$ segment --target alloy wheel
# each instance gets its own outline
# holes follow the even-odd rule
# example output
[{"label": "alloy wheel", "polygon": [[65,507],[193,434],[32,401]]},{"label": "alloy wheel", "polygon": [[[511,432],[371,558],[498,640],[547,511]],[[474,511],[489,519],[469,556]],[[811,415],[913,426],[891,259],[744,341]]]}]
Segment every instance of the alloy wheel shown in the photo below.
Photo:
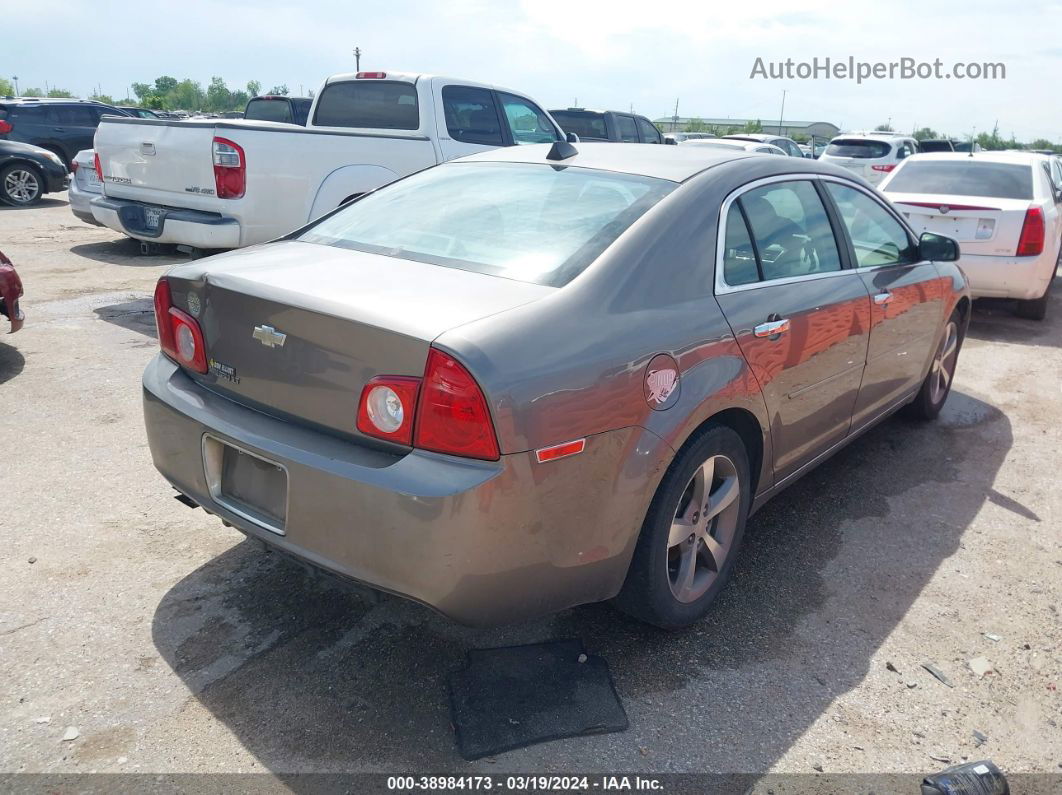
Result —
[{"label": "alloy wheel", "polygon": [[26,169],[14,169],[8,173],[4,179],[3,189],[6,196],[12,201],[18,204],[25,204],[34,200],[39,192],[39,181],[34,173]]},{"label": "alloy wheel", "polygon": [[733,547],[740,511],[740,485],[736,467],[731,459],[723,455],[715,455],[706,460],[693,474],[677,505],[668,539],[668,579],[672,594],[679,602],[690,603],[703,596],[717,579]]},{"label": "alloy wheel", "polygon": [[950,385],[956,365],[958,348],[958,328],[955,322],[951,321],[946,326],[942,340],[931,366],[930,377],[930,400],[935,405],[944,399]]}]

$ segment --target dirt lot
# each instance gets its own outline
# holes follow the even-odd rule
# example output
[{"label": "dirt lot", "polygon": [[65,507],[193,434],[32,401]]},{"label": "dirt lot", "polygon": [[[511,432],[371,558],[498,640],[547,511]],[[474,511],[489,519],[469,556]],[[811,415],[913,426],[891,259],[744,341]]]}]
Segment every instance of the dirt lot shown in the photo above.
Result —
[{"label": "dirt lot", "polygon": [[[739,771],[928,772],[965,759],[991,758],[1008,772],[1059,772],[1062,758],[1062,490],[1059,485],[1062,414],[1062,287],[1057,283],[1047,323],[1015,319],[1004,305],[978,306],[947,407],[935,425],[890,419],[773,502],[752,520],[736,575],[708,620],[688,633],[665,634],[630,622],[605,605],[583,607],[539,622],[493,631],[463,629],[417,605],[386,597],[374,600],[261,551],[215,519],[181,505],[151,465],[141,422],[139,374],[156,349],[150,294],[156,278],[181,257],[141,257],[136,244],[75,220],[62,194],[31,210],[0,209],[0,247],[15,263],[26,285],[26,329],[0,341],[0,440],[4,453],[0,469],[0,772],[386,771],[391,772]],[[469,648],[574,636],[608,660],[630,719],[628,732],[539,745],[471,765],[458,758],[449,721],[446,678]],[[984,656],[996,672],[977,677],[968,661]],[[920,666],[936,664],[955,685],[948,688]],[[974,730],[989,738],[977,748]]]}]

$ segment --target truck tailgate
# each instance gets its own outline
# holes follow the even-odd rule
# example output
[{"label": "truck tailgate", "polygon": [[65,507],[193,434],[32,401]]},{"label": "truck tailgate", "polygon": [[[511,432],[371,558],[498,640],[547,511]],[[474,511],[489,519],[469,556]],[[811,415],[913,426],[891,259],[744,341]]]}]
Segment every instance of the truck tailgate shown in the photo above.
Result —
[{"label": "truck tailgate", "polygon": [[215,133],[213,121],[175,121],[104,117],[97,130],[94,143],[104,177],[104,193],[111,197],[137,200],[155,204],[205,210],[217,210],[211,146]]}]

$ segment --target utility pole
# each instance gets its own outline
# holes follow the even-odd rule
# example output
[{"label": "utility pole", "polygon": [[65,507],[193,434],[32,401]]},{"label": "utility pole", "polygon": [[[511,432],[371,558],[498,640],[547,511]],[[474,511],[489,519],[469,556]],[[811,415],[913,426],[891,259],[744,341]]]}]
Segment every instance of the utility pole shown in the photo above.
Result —
[{"label": "utility pole", "polygon": [[783,93],[780,112],[778,128],[778,134],[784,136],[785,134],[782,127],[783,122],[784,118],[784,109],[787,90],[783,90]]},{"label": "utility pole", "polygon": [[12,79],[14,83],[15,91],[15,95],[19,97],[18,80],[19,78],[16,76],[12,76]]},{"label": "utility pole", "polygon": [[679,98],[676,99],[672,121],[672,127],[671,132],[677,132],[678,122]]},{"label": "utility pole", "polygon": [[360,71],[360,62],[361,52],[360,47],[355,46],[353,50],[353,54],[355,58],[356,62],[356,71]]}]

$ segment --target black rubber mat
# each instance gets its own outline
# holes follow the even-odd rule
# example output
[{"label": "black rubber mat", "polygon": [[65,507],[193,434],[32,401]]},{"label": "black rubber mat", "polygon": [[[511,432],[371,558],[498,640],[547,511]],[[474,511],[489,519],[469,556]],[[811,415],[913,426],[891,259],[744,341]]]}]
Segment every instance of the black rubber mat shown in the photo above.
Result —
[{"label": "black rubber mat", "polygon": [[469,761],[545,741],[569,737],[622,731],[628,728],[628,719],[616,693],[607,663],[603,658],[587,655],[580,640],[564,640],[539,644],[468,651],[466,667],[452,674],[450,681],[452,718],[461,755]]}]

